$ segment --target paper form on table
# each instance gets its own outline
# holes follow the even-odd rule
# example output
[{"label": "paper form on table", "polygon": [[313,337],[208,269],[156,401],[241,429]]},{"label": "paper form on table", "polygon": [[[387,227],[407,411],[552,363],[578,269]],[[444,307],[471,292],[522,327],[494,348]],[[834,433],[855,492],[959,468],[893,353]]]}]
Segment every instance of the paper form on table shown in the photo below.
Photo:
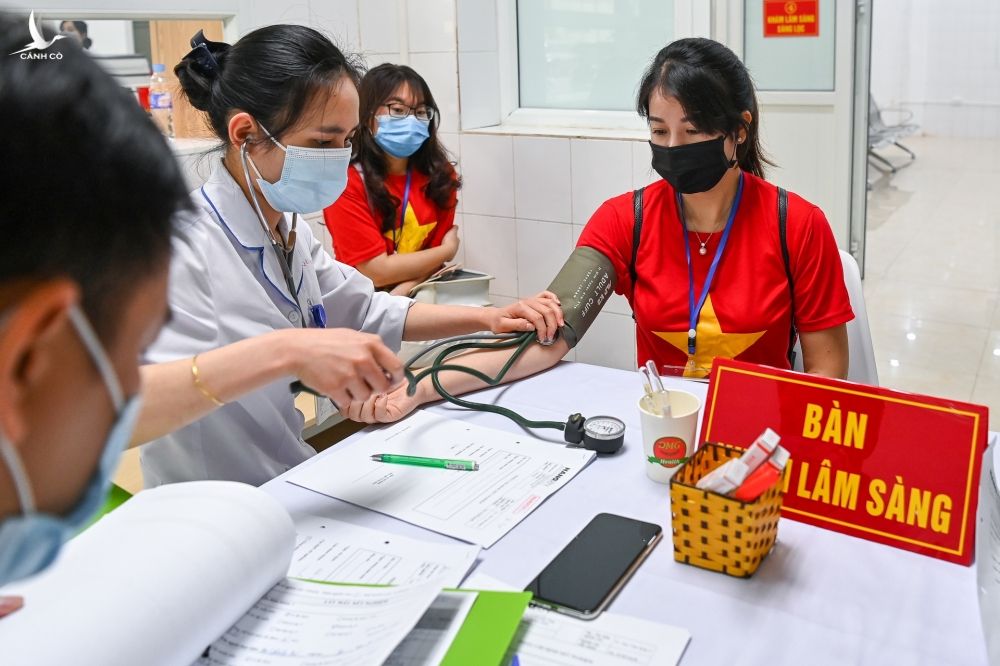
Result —
[{"label": "paper form on table", "polygon": [[515,654],[520,666],[662,666],[677,665],[690,639],[690,633],[680,628],[605,612],[593,620],[580,620],[548,610],[529,608],[525,614],[518,634],[511,646],[509,656],[513,659]]},{"label": "paper form on table", "polygon": [[277,584],[210,647],[208,655],[198,661],[196,666],[227,666],[250,663],[260,666],[276,666],[306,663],[345,666],[375,666],[383,663],[412,629],[440,592],[441,585],[434,581],[406,587],[371,587],[332,585],[323,583],[285,579]]},{"label": "paper form on table", "polygon": [[[488,548],[584,468],[596,456],[592,451],[564,447],[530,437],[491,429],[418,411],[399,423],[369,433],[358,441],[329,450],[320,460],[290,474],[287,481],[304,488],[386,514],[431,530]],[[481,468],[476,473],[458,473],[448,470],[384,464],[370,460],[371,454],[397,452],[420,456],[475,460]]]},{"label": "paper form on table", "polygon": [[456,543],[446,544],[426,542],[318,516],[304,516],[296,521],[296,543],[288,573],[292,577],[335,582],[386,585],[402,585],[437,579],[446,587],[457,587],[474,563],[480,550],[479,546]]}]

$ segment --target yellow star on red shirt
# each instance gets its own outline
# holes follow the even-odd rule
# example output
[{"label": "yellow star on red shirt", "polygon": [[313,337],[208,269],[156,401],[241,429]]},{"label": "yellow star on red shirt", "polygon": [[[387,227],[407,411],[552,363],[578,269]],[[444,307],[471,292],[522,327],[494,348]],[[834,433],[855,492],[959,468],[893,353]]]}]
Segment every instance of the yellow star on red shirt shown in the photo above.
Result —
[{"label": "yellow star on red shirt", "polygon": [[[414,211],[413,206],[408,204],[403,223],[401,228],[396,230],[396,235],[398,239],[398,244],[396,248],[396,253],[408,253],[421,250],[427,238],[437,225],[436,221],[421,225]],[[388,231],[383,234],[388,240],[393,240],[393,231]]]},{"label": "yellow star on red shirt", "polygon": [[[766,331],[750,333],[732,333],[723,331],[713,307],[711,294],[706,299],[697,324],[696,352],[694,358],[694,368],[685,367],[684,377],[706,377],[713,361],[715,357],[734,358],[745,351],[764,335]],[[668,332],[652,331],[658,336],[687,355],[688,351],[688,331]]]}]

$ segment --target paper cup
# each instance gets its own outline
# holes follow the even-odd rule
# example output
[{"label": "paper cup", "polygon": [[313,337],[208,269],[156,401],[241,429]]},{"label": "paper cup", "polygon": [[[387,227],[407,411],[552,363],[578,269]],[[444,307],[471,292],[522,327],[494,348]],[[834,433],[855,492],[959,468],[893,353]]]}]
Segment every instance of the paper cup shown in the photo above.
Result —
[{"label": "paper cup", "polygon": [[695,452],[697,421],[701,403],[698,397],[685,391],[669,390],[669,397],[671,415],[667,417],[661,415],[652,395],[644,395],[639,401],[643,443],[643,452],[647,476],[654,481],[666,484],[684,461]]}]

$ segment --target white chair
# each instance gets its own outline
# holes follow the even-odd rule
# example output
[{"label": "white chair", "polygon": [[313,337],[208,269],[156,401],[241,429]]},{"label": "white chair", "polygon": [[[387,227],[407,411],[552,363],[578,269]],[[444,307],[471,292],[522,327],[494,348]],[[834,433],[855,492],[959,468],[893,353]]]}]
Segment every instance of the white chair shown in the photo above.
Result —
[{"label": "white chair", "polygon": [[[846,252],[840,251],[845,283],[855,318],[846,324],[849,346],[849,363],[848,380],[859,383],[878,386],[877,371],[872,340],[862,287],[861,275],[857,264],[853,256]],[[803,371],[801,345],[796,341],[795,350],[796,354],[794,370]]]}]

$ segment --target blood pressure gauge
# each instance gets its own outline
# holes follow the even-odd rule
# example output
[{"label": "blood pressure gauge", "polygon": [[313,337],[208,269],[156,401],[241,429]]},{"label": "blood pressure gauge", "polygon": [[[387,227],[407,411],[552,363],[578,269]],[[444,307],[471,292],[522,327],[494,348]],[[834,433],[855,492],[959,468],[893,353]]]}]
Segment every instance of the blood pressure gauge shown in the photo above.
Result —
[{"label": "blood pressure gauge", "polygon": [[623,421],[615,417],[602,415],[586,418],[579,414],[574,414],[568,419],[565,430],[565,438],[568,443],[601,453],[615,453],[623,446],[624,439],[625,425]]}]

